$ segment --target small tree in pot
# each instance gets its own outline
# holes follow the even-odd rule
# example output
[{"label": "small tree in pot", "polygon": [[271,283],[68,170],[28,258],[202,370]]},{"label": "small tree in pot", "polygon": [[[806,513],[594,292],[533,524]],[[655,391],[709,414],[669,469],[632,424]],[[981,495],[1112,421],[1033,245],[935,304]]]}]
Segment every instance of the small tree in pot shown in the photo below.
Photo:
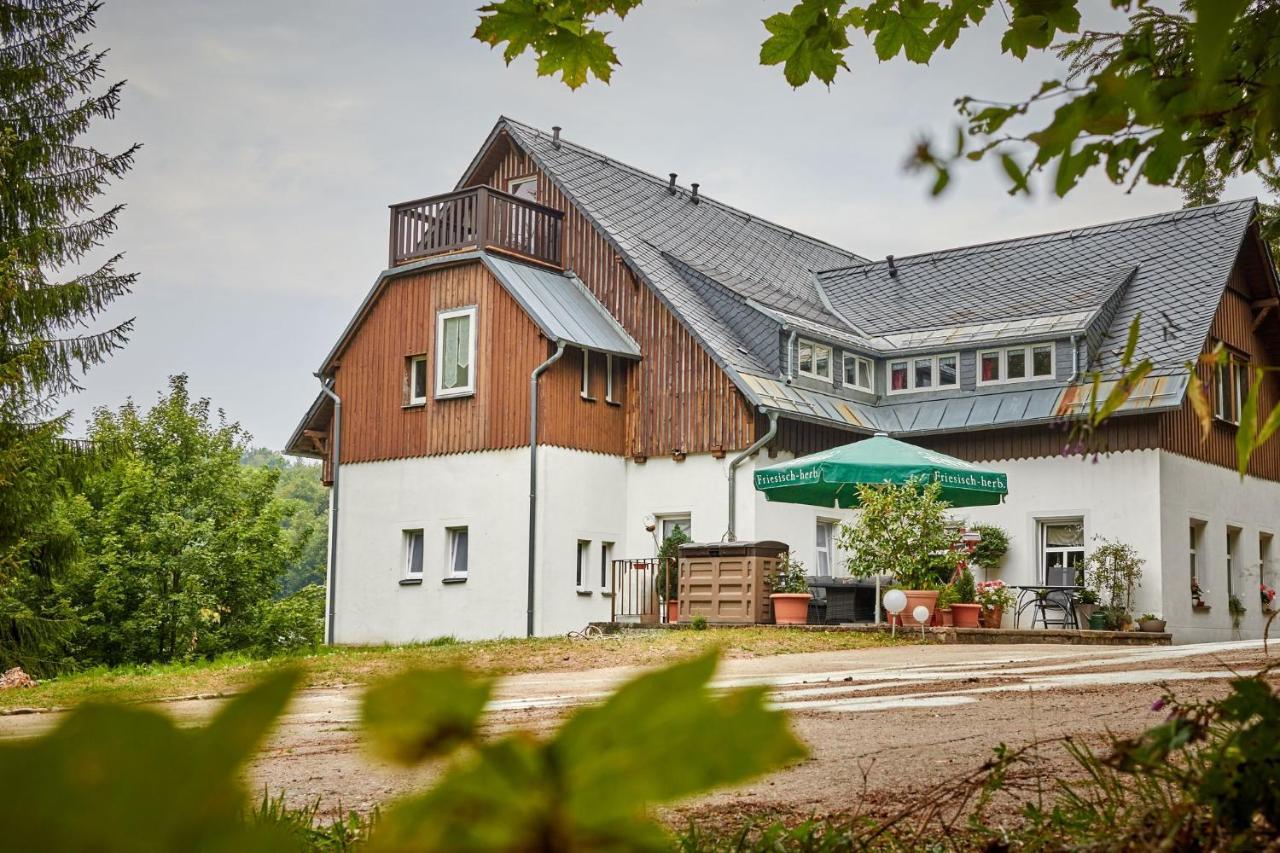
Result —
[{"label": "small tree in pot", "polygon": [[1112,630],[1126,630],[1132,623],[1132,608],[1134,592],[1141,584],[1141,576],[1145,562],[1132,546],[1118,541],[1095,537],[1096,545],[1086,559],[1084,569],[1085,585],[1096,592],[1107,615],[1107,626]]},{"label": "small tree in pot", "polygon": [[999,570],[1009,549],[1009,537],[1007,532],[998,525],[988,524],[978,524],[970,529],[979,534],[981,538],[975,546],[969,556],[969,565],[981,567],[986,574]]},{"label": "small tree in pot", "polygon": [[792,559],[789,553],[785,553],[780,557],[776,572],[771,583],[771,601],[775,624],[784,625],[802,625],[807,623],[809,601],[813,598],[807,582],[807,578],[802,561]]},{"label": "small tree in pot", "polygon": [[954,552],[957,534],[946,514],[950,506],[941,499],[941,484],[916,479],[902,485],[884,484],[865,484],[857,486],[861,510],[854,519],[841,525],[838,537],[839,547],[851,555],[847,563],[850,574],[859,577],[891,576],[908,597],[907,613],[922,604],[932,613],[936,607],[937,591],[956,564],[953,559],[940,577],[939,555]]},{"label": "small tree in pot", "polygon": [[667,622],[672,623],[678,621],[678,588],[679,582],[678,565],[680,545],[690,542],[690,538],[681,526],[676,525],[673,530],[660,545],[657,556],[657,567],[655,575],[655,584],[657,593],[663,600],[667,609]]},{"label": "small tree in pot", "polygon": [[953,623],[955,627],[974,628],[978,627],[981,607],[976,601],[976,587],[972,572],[966,566],[961,568],[954,584],[956,599],[952,605]]}]

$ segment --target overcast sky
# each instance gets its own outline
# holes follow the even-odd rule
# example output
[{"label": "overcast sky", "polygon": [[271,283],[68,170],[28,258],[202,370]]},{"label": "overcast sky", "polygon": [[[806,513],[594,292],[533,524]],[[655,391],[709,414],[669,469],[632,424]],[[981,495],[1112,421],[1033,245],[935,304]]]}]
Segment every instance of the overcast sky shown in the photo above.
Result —
[{"label": "overcast sky", "polygon": [[[614,38],[623,64],[609,87],[594,81],[575,93],[535,72],[528,58],[505,67],[499,54],[471,39],[477,1],[107,0],[93,41],[110,49],[108,76],[129,79],[120,115],[92,135],[100,148],[144,143],[135,168],[110,195],[129,206],[110,249],[126,252],[126,267],[142,274],[133,294],[117,302],[112,318],[137,317],[131,344],[86,378],[87,391],[71,400],[79,428],[94,406],[152,401],[170,373],[189,372],[193,393],[209,397],[265,445],[279,449],[318,390],[313,373],[386,261],[387,204],[450,190],[500,114],[544,128],[559,124],[568,138],[646,170],[702,183],[702,193],[868,256],[899,255],[1176,209],[1182,202],[1177,191],[1144,188],[1132,193],[1095,179],[1066,198],[1011,199],[990,163],[964,170],[941,200],[929,197],[924,179],[901,170],[912,141],[923,130],[945,131],[953,125],[952,101],[962,93],[1002,99],[1022,96],[1059,71],[1051,60],[1021,63],[998,54],[999,20],[926,67],[878,62],[862,44],[833,88],[789,89],[778,70],[757,65],[762,18],[790,4],[747,0],[650,0],[619,26]],[[1246,181],[1229,187],[1228,197],[1252,195],[1256,187]],[[1109,13],[1100,7],[1091,23],[1106,24]]]}]

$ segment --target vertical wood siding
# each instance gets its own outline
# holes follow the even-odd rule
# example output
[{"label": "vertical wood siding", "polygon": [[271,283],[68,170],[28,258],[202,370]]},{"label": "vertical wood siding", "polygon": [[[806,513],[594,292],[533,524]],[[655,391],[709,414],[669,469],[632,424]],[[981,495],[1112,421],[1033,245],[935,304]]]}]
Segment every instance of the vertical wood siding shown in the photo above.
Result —
[{"label": "vertical wood siding", "polygon": [[[343,450],[344,463],[528,446],[529,373],[551,353],[550,345],[530,319],[482,264],[474,261],[391,279],[342,357],[336,377],[337,391],[344,401]],[[584,401],[579,396],[581,357],[572,351],[542,377],[540,391],[541,441],[601,452],[621,454],[624,420],[620,408]],[[433,398],[435,359],[435,320],[438,310],[477,305],[476,394],[467,397],[437,400]],[[426,405],[406,408],[406,359],[417,354],[428,354],[429,385]]]},{"label": "vertical wood siding", "polygon": [[505,190],[511,178],[538,175],[538,202],[565,212],[563,257],[567,268],[572,269],[638,343],[644,358],[626,371],[625,455],[645,457],[747,447],[755,439],[755,417],[751,408],[731,380],[649,288],[637,280],[611,246],[522,151],[513,145],[489,173],[476,175],[476,181]]}]

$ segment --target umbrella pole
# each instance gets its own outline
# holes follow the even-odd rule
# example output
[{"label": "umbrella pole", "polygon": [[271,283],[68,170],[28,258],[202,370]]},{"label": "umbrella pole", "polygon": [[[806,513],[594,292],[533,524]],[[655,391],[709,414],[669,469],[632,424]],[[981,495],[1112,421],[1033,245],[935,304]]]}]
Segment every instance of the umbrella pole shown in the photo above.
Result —
[{"label": "umbrella pole", "polygon": [[881,578],[877,573],[875,580],[875,596],[874,619],[874,623],[877,627],[880,623],[881,599]]}]

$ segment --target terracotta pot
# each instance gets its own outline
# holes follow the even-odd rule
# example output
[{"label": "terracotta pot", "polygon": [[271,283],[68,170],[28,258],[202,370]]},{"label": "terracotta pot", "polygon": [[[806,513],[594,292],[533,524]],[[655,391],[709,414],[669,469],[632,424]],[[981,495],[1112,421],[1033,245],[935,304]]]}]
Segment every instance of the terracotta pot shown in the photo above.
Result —
[{"label": "terracotta pot", "polygon": [[648,568],[648,564],[643,561],[635,561],[632,566],[633,570],[642,571]]},{"label": "terracotta pot", "polygon": [[925,606],[932,616],[936,610],[936,605],[938,594],[938,590],[902,590],[906,597],[907,601],[905,608],[895,619],[897,625],[908,628],[917,629],[921,626],[913,616],[914,609],[918,606]]},{"label": "terracotta pot", "polygon": [[1003,611],[1002,607],[982,609],[982,626],[988,628],[1000,628],[1002,619]]},{"label": "terracotta pot", "polygon": [[809,593],[775,593],[770,595],[774,617],[775,624],[782,625],[802,625],[807,624],[808,612],[808,605],[813,596]]},{"label": "terracotta pot", "polygon": [[1166,624],[1166,620],[1160,620],[1144,620],[1139,623],[1140,630],[1143,632],[1156,633],[1161,633],[1165,631]]},{"label": "terracotta pot", "polygon": [[678,599],[666,599],[667,618],[667,622],[673,624],[679,621],[679,604]]},{"label": "terracotta pot", "polygon": [[953,627],[953,609],[949,606],[947,607],[939,608],[936,614],[939,618],[939,624],[943,627]]},{"label": "terracotta pot", "polygon": [[952,610],[954,626],[958,628],[978,628],[980,619],[981,606],[976,604],[952,604]]}]

